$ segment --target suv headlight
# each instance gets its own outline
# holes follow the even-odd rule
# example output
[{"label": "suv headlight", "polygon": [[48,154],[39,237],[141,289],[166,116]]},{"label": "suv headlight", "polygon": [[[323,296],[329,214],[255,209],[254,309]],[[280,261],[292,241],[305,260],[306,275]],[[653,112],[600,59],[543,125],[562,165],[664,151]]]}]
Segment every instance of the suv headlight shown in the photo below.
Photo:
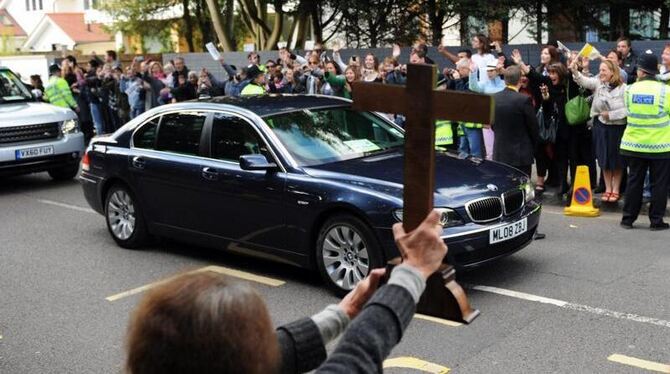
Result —
[{"label": "suv headlight", "polygon": [[520,186],[524,190],[525,200],[526,203],[534,199],[535,199],[535,191],[533,183],[528,180],[525,180],[527,181]]},{"label": "suv headlight", "polygon": [[[454,209],[437,207],[435,209],[441,212],[440,222],[444,228],[462,225],[464,224],[464,222],[458,213]],[[402,222],[403,214],[403,209],[396,209],[393,213],[394,217],[398,222]]]},{"label": "suv headlight", "polygon": [[64,134],[70,134],[79,132],[79,128],[78,121],[75,119],[64,120],[61,126],[61,132]]}]

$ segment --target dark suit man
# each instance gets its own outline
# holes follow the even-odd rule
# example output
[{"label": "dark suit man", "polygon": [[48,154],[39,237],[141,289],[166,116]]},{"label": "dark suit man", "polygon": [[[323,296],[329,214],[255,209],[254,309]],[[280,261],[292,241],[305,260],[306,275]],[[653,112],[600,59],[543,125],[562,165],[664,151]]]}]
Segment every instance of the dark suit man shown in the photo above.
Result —
[{"label": "dark suit man", "polygon": [[493,159],[510,165],[517,168],[530,176],[534,159],[534,149],[538,142],[538,124],[531,98],[518,92],[521,74],[518,66],[510,66],[505,71],[504,76],[507,87],[502,91],[494,95],[495,109],[495,115],[492,127],[495,136],[493,154]]}]

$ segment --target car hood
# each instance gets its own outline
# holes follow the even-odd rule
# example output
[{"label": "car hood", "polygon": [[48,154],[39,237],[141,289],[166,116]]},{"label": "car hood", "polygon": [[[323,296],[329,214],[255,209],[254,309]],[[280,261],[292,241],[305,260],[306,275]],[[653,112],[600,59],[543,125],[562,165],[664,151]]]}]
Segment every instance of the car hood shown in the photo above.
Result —
[{"label": "car hood", "polygon": [[55,106],[47,103],[33,102],[19,102],[15,103],[7,102],[5,103],[0,103],[0,127],[7,127],[24,125],[56,122],[60,122],[65,120],[78,118],[72,110]]},{"label": "car hood", "polygon": [[[450,154],[442,153],[436,153],[435,191],[435,206],[458,207],[473,199],[485,196],[499,196],[503,192],[514,188],[518,188],[525,176],[520,170],[496,162],[477,160],[462,160]],[[370,189],[378,193],[385,194],[397,199],[402,199],[403,184],[403,153],[396,152],[377,156],[373,156],[338,162],[306,168],[305,172],[313,177],[326,179],[355,186]]]}]

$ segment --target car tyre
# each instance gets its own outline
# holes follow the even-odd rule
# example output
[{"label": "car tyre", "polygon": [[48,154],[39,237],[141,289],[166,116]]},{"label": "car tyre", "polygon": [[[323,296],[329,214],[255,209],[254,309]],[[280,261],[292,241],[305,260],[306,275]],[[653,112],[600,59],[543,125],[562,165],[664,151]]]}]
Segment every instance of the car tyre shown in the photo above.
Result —
[{"label": "car tyre", "polygon": [[120,246],[127,249],[135,249],[140,247],[145,244],[149,236],[142,212],[133,193],[126,187],[117,183],[108,190],[105,201],[105,217],[108,229],[115,242]]},{"label": "car tyre", "polygon": [[51,178],[57,181],[69,180],[75,178],[79,171],[79,165],[77,164],[67,166],[48,170],[48,173]]},{"label": "car tyre", "polygon": [[338,214],[326,220],[320,228],[316,243],[316,262],[318,270],[326,285],[339,296],[343,296],[355,287],[357,283],[368,275],[370,270],[384,266],[383,258],[380,245],[370,227],[358,218],[351,215]]}]

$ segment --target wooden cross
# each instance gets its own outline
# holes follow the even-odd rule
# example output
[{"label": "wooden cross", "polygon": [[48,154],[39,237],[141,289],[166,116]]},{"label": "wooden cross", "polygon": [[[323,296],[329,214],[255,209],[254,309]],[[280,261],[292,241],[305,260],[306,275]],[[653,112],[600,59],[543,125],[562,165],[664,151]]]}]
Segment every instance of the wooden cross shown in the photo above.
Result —
[{"label": "wooden cross", "polygon": [[[436,70],[433,65],[419,64],[408,64],[407,69],[407,87],[377,83],[354,82],[353,87],[353,109],[360,111],[377,111],[386,113],[403,114],[406,118],[405,132],[404,163],[403,222],[404,230],[408,232],[418,227],[433,208],[435,164],[435,120],[448,120],[481,123],[493,123],[493,101],[490,96],[456,91],[435,91],[436,79]],[[428,280],[426,290],[417,308],[419,312],[445,318],[454,316],[443,312],[445,308],[454,310],[454,305],[449,300],[435,301],[440,298],[436,294],[446,290],[455,301],[462,312],[460,319],[470,322],[480,312],[471,310],[464,293],[454,280],[454,269],[449,266],[444,266]],[[397,258],[394,263],[400,263]]]}]

